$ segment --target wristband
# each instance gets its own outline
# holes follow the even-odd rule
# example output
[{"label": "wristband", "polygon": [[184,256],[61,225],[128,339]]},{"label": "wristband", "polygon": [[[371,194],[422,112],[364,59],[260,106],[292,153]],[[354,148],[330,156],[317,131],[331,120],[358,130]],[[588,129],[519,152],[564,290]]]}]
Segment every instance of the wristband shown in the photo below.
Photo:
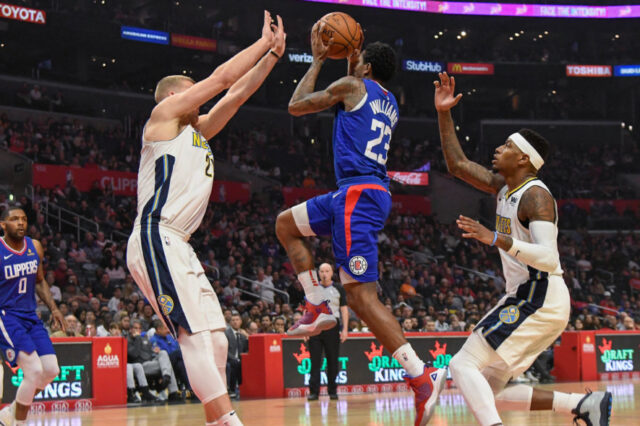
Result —
[{"label": "wristband", "polygon": [[271,49],[270,48],[269,53],[273,55],[277,58],[278,58],[278,60],[282,57],[280,56],[279,56],[276,52]]},{"label": "wristband", "polygon": [[497,231],[494,231],[494,238],[491,244],[490,245],[490,246],[494,246],[497,240],[498,236],[498,235]]}]

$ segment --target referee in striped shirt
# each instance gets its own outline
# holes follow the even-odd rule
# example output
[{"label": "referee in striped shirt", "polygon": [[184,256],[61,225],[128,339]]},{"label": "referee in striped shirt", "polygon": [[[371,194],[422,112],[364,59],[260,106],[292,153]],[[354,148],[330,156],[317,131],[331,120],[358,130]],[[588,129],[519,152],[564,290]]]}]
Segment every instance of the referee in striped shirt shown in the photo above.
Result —
[{"label": "referee in striped shirt", "polygon": [[336,326],[317,335],[309,338],[309,348],[311,364],[308,401],[317,400],[320,390],[320,374],[323,350],[327,361],[326,371],[328,392],[331,400],[338,400],[336,380],[338,368],[339,345],[347,339],[348,333],[348,312],[346,294],[342,285],[333,281],[333,267],[327,263],[322,263],[319,268],[320,283],[324,288],[324,300],[328,300],[331,309],[337,320]]}]

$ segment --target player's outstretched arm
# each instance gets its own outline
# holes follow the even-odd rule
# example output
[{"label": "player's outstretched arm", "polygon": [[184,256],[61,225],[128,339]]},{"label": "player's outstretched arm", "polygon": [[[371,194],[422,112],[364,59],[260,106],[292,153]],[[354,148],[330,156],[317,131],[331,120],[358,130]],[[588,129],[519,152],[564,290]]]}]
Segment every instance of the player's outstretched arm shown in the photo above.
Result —
[{"label": "player's outstretched arm", "polygon": [[441,143],[445,159],[449,172],[460,179],[485,192],[496,194],[504,185],[504,178],[500,175],[492,172],[479,164],[469,160],[464,153],[457,138],[452,117],[450,111],[461,99],[462,93],[454,97],[455,85],[455,77],[450,77],[445,73],[439,73],[440,81],[434,81],[435,89],[434,102],[437,111]]},{"label": "player's outstretched arm", "polygon": [[216,68],[210,76],[198,82],[185,91],[166,98],[153,109],[150,120],[170,120],[178,118],[197,109],[224,90],[230,87],[253,67],[258,59],[272,46],[275,35],[271,23],[271,16],[268,11],[264,11],[264,21],[261,38],[257,41]]},{"label": "player's outstretched arm", "polygon": [[220,131],[235,114],[241,105],[259,88],[278,60],[284,53],[286,36],[281,17],[277,16],[278,23],[270,50],[254,67],[235,83],[231,87],[224,97],[210,110],[208,114],[201,115],[198,120],[198,128],[202,134],[206,139],[210,139]]},{"label": "player's outstretched arm", "polygon": [[42,263],[44,256],[44,252],[41,243],[37,240],[32,240],[41,262],[38,267],[35,286],[36,292],[41,300],[45,303],[51,312],[53,320],[59,323],[59,325],[63,331],[66,331],[67,325],[65,318],[55,303],[51,294],[49,285],[45,278]]}]

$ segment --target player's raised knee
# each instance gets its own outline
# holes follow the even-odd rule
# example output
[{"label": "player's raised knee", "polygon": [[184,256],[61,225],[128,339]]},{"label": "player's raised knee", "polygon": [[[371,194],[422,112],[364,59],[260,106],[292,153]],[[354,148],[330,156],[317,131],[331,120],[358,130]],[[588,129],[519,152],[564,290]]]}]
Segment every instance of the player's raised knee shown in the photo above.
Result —
[{"label": "player's raised knee", "polygon": [[278,214],[276,221],[276,234],[278,238],[281,242],[289,237],[292,233],[292,226],[295,227],[295,222],[290,208],[284,211]]}]

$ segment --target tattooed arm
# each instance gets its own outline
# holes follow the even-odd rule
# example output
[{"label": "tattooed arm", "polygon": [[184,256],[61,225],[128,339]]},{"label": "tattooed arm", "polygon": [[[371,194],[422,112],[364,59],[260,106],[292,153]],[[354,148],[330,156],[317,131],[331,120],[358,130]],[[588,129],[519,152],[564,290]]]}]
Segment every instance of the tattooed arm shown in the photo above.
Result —
[{"label": "tattooed arm", "polygon": [[485,192],[496,194],[505,184],[503,177],[468,159],[465,155],[456,136],[452,117],[450,111],[459,101],[463,94],[453,97],[455,86],[455,79],[444,73],[439,73],[440,81],[433,82],[436,88],[434,99],[438,117],[440,136],[443,152],[449,173]]}]

